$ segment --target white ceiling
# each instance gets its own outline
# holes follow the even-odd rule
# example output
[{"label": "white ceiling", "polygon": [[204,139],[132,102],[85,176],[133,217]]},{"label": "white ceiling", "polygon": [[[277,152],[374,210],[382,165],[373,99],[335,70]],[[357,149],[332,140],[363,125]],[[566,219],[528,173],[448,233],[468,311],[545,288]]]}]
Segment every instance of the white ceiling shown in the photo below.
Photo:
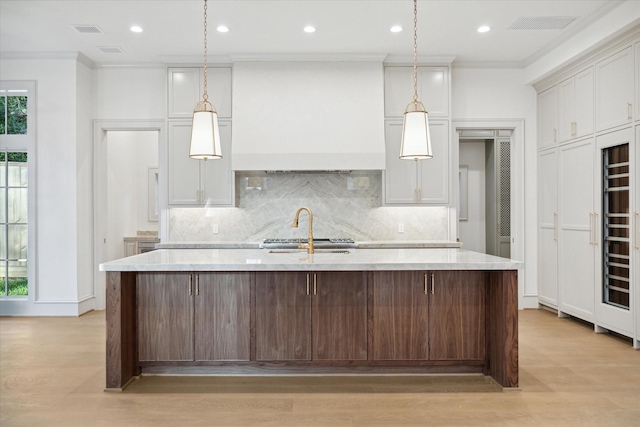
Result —
[{"label": "white ceiling", "polygon": [[[0,53],[80,52],[96,63],[113,64],[179,62],[201,62],[203,46],[203,0],[0,0]],[[312,54],[379,54],[411,59],[413,50],[413,1],[404,0],[208,0],[209,56],[219,60],[235,55]],[[514,65],[526,65],[621,3],[617,0],[445,0],[418,0],[418,52],[420,57],[451,56],[462,62],[505,62]],[[519,17],[542,17],[546,16],[577,16],[576,20],[563,30],[508,30],[509,26]],[[77,24],[98,25],[104,34],[82,34],[71,27]],[[121,47],[126,54],[103,54],[98,47]],[[491,32],[480,34],[475,30],[482,24],[492,26]],[[390,33],[389,28],[397,23],[405,28],[401,33]],[[304,26],[311,24],[318,28],[312,35],[302,31]],[[215,30],[219,24],[227,25],[231,30],[224,34]],[[141,26],[145,32],[137,34],[128,29],[135,24]]]}]

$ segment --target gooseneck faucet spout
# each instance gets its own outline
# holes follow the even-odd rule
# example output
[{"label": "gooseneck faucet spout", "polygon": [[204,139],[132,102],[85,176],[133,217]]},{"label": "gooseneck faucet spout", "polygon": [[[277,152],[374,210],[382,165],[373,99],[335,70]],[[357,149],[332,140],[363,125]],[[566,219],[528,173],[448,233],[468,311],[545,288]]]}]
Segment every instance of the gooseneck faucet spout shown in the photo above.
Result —
[{"label": "gooseneck faucet spout", "polygon": [[303,244],[299,243],[299,249],[307,249],[308,254],[314,254],[313,233],[313,215],[311,210],[304,206],[298,209],[295,215],[292,227],[298,228],[299,216],[302,210],[306,210],[309,215],[309,223],[308,244]]}]

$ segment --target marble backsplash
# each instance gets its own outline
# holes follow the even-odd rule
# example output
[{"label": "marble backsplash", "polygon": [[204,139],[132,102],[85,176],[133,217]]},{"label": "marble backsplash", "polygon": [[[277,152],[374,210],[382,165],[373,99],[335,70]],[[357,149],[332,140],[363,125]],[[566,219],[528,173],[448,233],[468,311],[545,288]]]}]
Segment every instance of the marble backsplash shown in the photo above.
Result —
[{"label": "marble backsplash", "polygon": [[[382,207],[382,173],[378,171],[360,171],[347,174],[315,173],[286,173],[236,172],[236,208],[172,208],[169,212],[169,241],[260,241],[266,238],[295,238],[307,236],[307,212],[301,212],[299,229],[293,228],[292,224],[296,210],[303,205],[313,210],[313,222],[314,236],[320,238],[352,238],[357,241],[394,240],[448,240],[448,215],[446,207]],[[404,224],[404,233],[398,233],[398,224]],[[213,234],[214,224],[218,226],[219,233]]]}]

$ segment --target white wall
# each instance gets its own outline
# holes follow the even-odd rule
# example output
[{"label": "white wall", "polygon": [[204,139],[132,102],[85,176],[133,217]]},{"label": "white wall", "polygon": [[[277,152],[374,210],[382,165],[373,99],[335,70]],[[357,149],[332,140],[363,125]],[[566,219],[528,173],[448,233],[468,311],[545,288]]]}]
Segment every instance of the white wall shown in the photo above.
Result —
[{"label": "white wall", "polygon": [[[524,119],[524,213],[524,260],[524,275],[521,306],[537,306],[537,283],[536,204],[536,95],[534,89],[524,83],[524,69],[494,68],[459,68],[453,67],[452,74],[452,115],[454,120],[465,119],[481,121],[485,119]],[[524,299],[528,299],[529,303],[523,303]]]},{"label": "white wall", "polygon": [[112,260],[124,257],[124,249],[123,238],[136,236],[137,231],[157,230],[158,223],[147,221],[147,175],[148,167],[157,167],[158,153],[158,133],[151,131],[108,131],[107,136],[107,185],[108,199],[107,203],[108,231],[107,239],[108,243],[107,260]]},{"label": "white wall", "polygon": [[476,141],[472,142],[460,142],[459,164],[468,166],[467,185],[467,203],[468,213],[466,221],[459,221],[458,235],[463,245],[464,249],[485,253],[486,249],[486,213],[485,208],[486,190],[485,141]]},{"label": "white wall", "polygon": [[36,223],[37,231],[36,254],[36,287],[24,304],[2,304],[2,314],[45,315],[78,314],[78,231],[77,204],[78,190],[76,106],[76,76],[77,72],[76,57],[67,57],[44,59],[11,59],[3,58],[0,62],[0,74],[3,80],[37,80],[37,139],[36,146],[38,163],[29,167],[36,167],[36,183],[30,185],[29,191],[36,191]]},{"label": "white wall", "polygon": [[91,95],[92,79],[92,69],[79,61],[76,65],[76,163],[77,175],[76,184],[77,238],[77,276],[78,300],[83,302],[84,307],[80,307],[79,311],[83,312],[93,308],[91,300],[95,293],[93,277],[93,239],[87,237],[93,235],[93,148],[91,122],[93,114]]},{"label": "white wall", "polygon": [[167,106],[166,89],[167,85],[166,76],[166,67],[101,67],[94,70],[94,97],[96,110],[94,118],[103,120],[110,119],[161,119],[166,117]]}]

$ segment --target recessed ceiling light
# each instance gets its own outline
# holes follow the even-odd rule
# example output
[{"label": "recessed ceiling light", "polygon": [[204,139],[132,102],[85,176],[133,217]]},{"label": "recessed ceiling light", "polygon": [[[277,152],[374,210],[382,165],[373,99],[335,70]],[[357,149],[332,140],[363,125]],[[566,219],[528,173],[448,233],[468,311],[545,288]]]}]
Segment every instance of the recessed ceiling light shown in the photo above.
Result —
[{"label": "recessed ceiling light", "polygon": [[490,31],[491,28],[490,27],[486,25],[481,25],[477,30],[478,32],[483,33]]},{"label": "recessed ceiling light", "polygon": [[390,31],[394,33],[401,32],[403,30],[402,26],[398,25],[395,25],[390,28]]},{"label": "recessed ceiling light", "polygon": [[139,33],[143,32],[143,29],[139,26],[135,25],[131,27],[130,26],[130,31],[137,33]]},{"label": "recessed ceiling light", "polygon": [[229,28],[227,26],[221,25],[217,27],[217,31],[223,33],[225,33],[229,31]]},{"label": "recessed ceiling light", "polygon": [[312,33],[316,31],[316,28],[312,26],[309,25],[309,26],[304,27],[304,31],[308,33]]}]

